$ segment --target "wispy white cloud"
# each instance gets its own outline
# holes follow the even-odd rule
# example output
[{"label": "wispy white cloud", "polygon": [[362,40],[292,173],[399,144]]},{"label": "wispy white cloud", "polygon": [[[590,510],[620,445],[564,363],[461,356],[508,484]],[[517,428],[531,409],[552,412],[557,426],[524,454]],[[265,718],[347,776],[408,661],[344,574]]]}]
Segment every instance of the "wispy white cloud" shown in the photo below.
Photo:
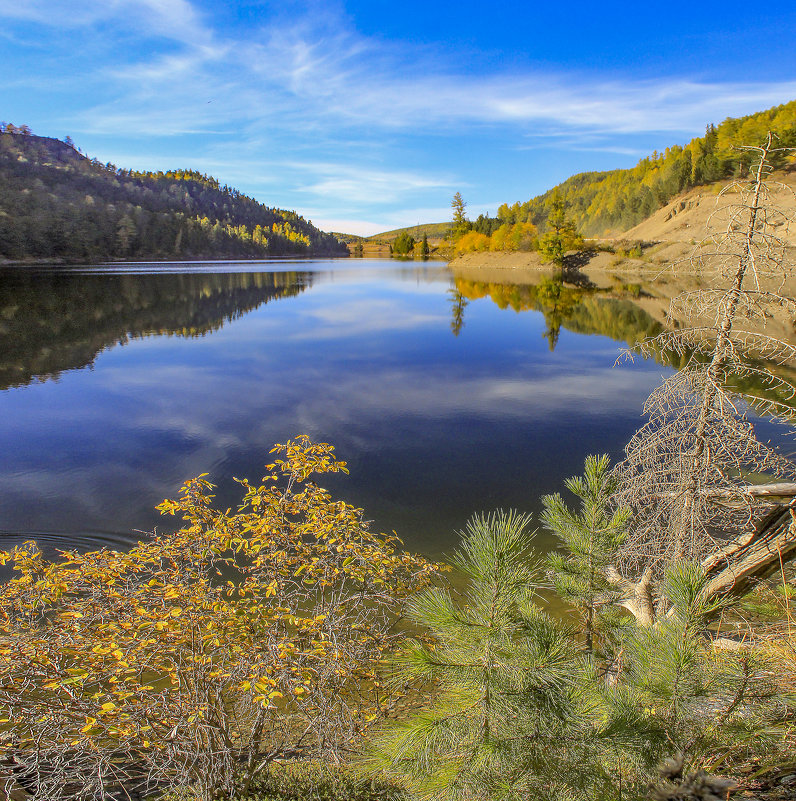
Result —
[{"label": "wispy white cloud", "polygon": [[[0,0],[0,16],[7,19],[31,21],[46,25],[75,27],[93,23],[107,13],[100,4],[91,0],[75,0],[69,4],[53,4],[47,0]],[[105,8],[112,8],[115,3],[108,3]]]},{"label": "wispy white cloud", "polygon": [[454,177],[412,172],[403,170],[371,169],[352,164],[305,162],[289,162],[284,166],[297,172],[312,175],[314,179],[309,183],[300,183],[298,190],[322,197],[334,197],[342,201],[364,201],[372,204],[389,203],[396,200],[406,193],[420,191],[431,188],[449,188],[459,185]]},{"label": "wispy white cloud", "polygon": [[0,18],[33,22],[43,26],[62,29],[84,28],[111,21],[127,29],[137,29],[141,34],[178,41],[207,44],[212,37],[211,31],[203,22],[200,15],[188,0],[72,0],[58,3],[51,0],[0,0]]},{"label": "wispy white cloud", "polygon": [[[707,121],[743,114],[796,97],[796,80],[735,83],[682,78],[679,74],[642,79],[545,67],[466,72],[445,53],[408,42],[389,42],[361,35],[340,12],[317,4],[302,16],[296,7],[280,15],[268,6],[259,22],[245,27],[221,27],[211,12],[203,12],[188,0],[81,0],[60,4],[44,0],[0,0],[0,21],[27,22],[51,31],[78,30],[94,46],[119,50],[110,68],[87,70],[76,55],[66,55],[80,71],[80,89],[73,87],[72,111],[61,111],[56,123],[74,135],[99,135],[133,143],[129,157],[122,152],[112,159],[126,167],[166,156],[140,148],[141,140],[195,137],[202,147],[182,147],[192,166],[221,174],[214,164],[228,163],[222,178],[251,192],[285,186],[283,197],[267,197],[271,204],[312,209],[309,217],[356,222],[360,232],[417,223],[420,208],[437,202],[452,189],[463,189],[475,163],[454,156],[430,167],[417,140],[457,142],[462,136],[490,134],[508,152],[536,148],[611,153],[628,158],[647,152],[634,145],[639,135],[662,134],[675,141],[699,132]],[[490,210],[481,200],[470,213]],[[30,76],[32,92],[43,75]],[[366,210],[380,208],[376,220]],[[53,81],[70,74],[65,68]]]},{"label": "wispy white cloud", "polygon": [[117,0],[117,2],[140,9],[145,12],[145,18],[149,18],[157,26],[156,30],[161,35],[204,46],[208,45],[213,38],[211,33],[194,8],[188,0],[126,0]]},{"label": "wispy white cloud", "polygon": [[706,119],[722,118],[734,110],[772,105],[796,95],[796,81],[750,84],[722,84],[663,78],[657,81],[598,82],[590,76],[570,75],[529,77],[506,74],[480,78],[450,75],[393,79],[363,78],[364,83],[351,102],[334,110],[350,120],[368,121],[377,98],[388,113],[371,124],[389,127],[428,125],[455,125],[467,122],[486,124],[514,123],[521,126],[532,123],[566,128],[569,136],[573,129],[592,132],[633,133],[653,131],[685,131],[703,125]]},{"label": "wispy white cloud", "polygon": [[[767,106],[796,95],[796,80],[737,83],[720,83],[663,76],[655,80],[605,79],[595,73],[555,72],[496,72],[482,76],[462,74],[436,56],[402,43],[401,47],[361,36],[333,17],[293,20],[287,36],[282,18],[238,38],[212,30],[187,0],[114,0],[104,3],[82,0],[59,12],[43,0],[22,3],[0,0],[0,17],[34,20],[44,25],[89,26],[112,18],[145,37],[172,39],[181,49],[117,68],[110,77],[118,83],[128,114],[121,114],[102,104],[86,113],[98,128],[109,133],[121,129],[149,134],[155,126],[164,134],[219,127],[220,120],[242,124],[248,129],[288,129],[299,135],[329,130],[330,125],[369,130],[426,130],[465,124],[531,126],[570,136],[572,131],[624,133],[694,130],[708,120],[746,109]],[[195,117],[191,125],[175,124],[189,112]],[[215,109],[198,109],[199,101],[217,103]]]},{"label": "wispy white cloud", "polygon": [[383,222],[375,222],[371,220],[354,217],[348,218],[332,217],[324,216],[325,212],[322,211],[318,214],[306,213],[316,226],[325,231],[331,231],[341,233],[355,234],[361,236],[370,236],[385,231],[385,226]]},{"label": "wispy white cloud", "polygon": [[[356,209],[351,209],[353,216],[343,217],[328,217],[328,210],[321,207],[310,207],[302,206],[302,214],[323,230],[368,236],[399,228],[445,221],[450,218],[451,212],[449,207],[435,207],[431,208],[411,207],[395,209],[387,208],[383,210],[375,208],[368,208],[369,213],[379,216],[377,220],[370,217],[360,217],[355,215]],[[500,203],[475,206],[471,208],[471,216],[489,212],[493,214]]]},{"label": "wispy white cloud", "polygon": [[575,134],[572,130],[560,128],[554,128],[550,130],[538,131],[529,131],[524,134],[522,142],[513,146],[517,152],[541,150],[548,148],[553,141],[557,149],[565,151],[591,152],[612,153],[640,158],[648,154],[648,150],[638,146],[630,144],[631,136],[627,135],[617,137],[601,132],[579,132]]}]

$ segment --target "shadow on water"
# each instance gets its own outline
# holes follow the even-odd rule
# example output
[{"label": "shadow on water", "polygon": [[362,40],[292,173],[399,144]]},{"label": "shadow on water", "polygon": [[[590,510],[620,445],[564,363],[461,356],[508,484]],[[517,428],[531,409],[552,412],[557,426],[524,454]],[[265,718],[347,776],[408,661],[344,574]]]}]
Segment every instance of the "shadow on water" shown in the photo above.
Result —
[{"label": "shadow on water", "polygon": [[90,367],[102,351],[143,337],[160,336],[201,337],[220,329],[226,324],[273,300],[296,296],[311,285],[312,273],[295,271],[251,273],[231,273],[89,274],[76,278],[74,274],[53,272],[10,271],[0,276],[0,390],[58,377],[64,371]]}]

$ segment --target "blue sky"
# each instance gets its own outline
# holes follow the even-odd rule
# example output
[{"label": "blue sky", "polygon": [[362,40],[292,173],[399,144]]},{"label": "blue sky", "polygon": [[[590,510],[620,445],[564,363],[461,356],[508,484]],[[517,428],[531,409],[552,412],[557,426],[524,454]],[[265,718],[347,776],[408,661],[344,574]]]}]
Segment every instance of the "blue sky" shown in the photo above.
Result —
[{"label": "blue sky", "polygon": [[387,2],[273,2],[243,0],[0,0],[0,120],[31,126],[35,133],[62,138],[69,134],[85,153],[124,167],[160,169],[189,167],[205,171],[270,205],[297,210],[324,229],[363,233],[450,218],[450,196],[460,190],[472,215],[536,195],[575,172],[632,166],[641,156],[702,133],[706,124],[796,99],[796,7],[789,3],[763,5],[732,1],[645,5],[635,2]]}]

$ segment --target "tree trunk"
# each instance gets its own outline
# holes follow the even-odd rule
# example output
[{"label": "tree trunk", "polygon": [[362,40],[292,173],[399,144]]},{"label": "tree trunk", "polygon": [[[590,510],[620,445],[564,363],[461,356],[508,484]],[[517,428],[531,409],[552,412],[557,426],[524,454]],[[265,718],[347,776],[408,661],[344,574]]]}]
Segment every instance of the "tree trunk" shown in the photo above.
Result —
[{"label": "tree trunk", "polygon": [[609,566],[606,571],[607,578],[621,589],[625,596],[616,603],[631,612],[640,626],[647,627],[653,626],[655,622],[655,607],[652,592],[652,568],[650,567],[645,570],[638,582],[633,582],[621,576],[614,566]]},{"label": "tree trunk", "polygon": [[[728,488],[712,488],[700,491],[700,495],[709,499],[726,499],[763,498],[771,497],[782,498],[796,497],[796,482],[777,482],[768,484],[750,485]],[[652,496],[652,499],[659,497],[666,498],[675,497],[677,493],[665,493],[658,496]]]},{"label": "tree trunk", "polygon": [[[749,591],[759,582],[779,571],[782,565],[796,557],[796,498],[786,506],[777,506],[761,520],[754,531],[740,536],[701,562],[709,578],[705,591],[708,597],[719,595],[738,597]],[[648,568],[636,583],[624,577],[612,566],[606,569],[606,577],[623,592],[624,597],[616,603],[631,612],[640,626],[646,627],[653,626],[663,610],[656,610],[656,600],[653,595],[652,570]]]}]

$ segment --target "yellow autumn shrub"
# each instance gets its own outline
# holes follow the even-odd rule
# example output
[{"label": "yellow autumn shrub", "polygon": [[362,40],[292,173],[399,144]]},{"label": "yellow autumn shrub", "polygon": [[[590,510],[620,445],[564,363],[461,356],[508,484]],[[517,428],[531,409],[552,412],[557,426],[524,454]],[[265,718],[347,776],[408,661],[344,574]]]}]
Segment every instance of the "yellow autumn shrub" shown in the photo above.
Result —
[{"label": "yellow autumn shrub", "polygon": [[182,526],[174,533],[155,536],[124,553],[105,549],[83,554],[68,552],[52,563],[32,543],[2,556],[13,564],[14,576],[0,591],[0,758],[12,759],[26,775],[38,799],[94,799],[123,782],[162,788],[189,787],[202,799],[245,791],[254,776],[274,761],[307,755],[325,757],[356,740],[389,703],[379,682],[379,663],[391,644],[404,599],[434,573],[434,565],[401,551],[397,539],[372,534],[361,510],[337,499],[309,480],[316,474],[348,472],[330,445],[300,437],[274,449],[279,455],[259,486],[242,479],[243,500],[235,512],[214,507],[212,488],[203,475],[185,483],[178,499],[163,501],[161,513],[182,517]]},{"label": "yellow autumn shrub", "polygon": [[455,250],[456,254],[461,254],[471,252],[483,252],[489,250],[490,237],[472,230],[462,236],[456,243]]}]

